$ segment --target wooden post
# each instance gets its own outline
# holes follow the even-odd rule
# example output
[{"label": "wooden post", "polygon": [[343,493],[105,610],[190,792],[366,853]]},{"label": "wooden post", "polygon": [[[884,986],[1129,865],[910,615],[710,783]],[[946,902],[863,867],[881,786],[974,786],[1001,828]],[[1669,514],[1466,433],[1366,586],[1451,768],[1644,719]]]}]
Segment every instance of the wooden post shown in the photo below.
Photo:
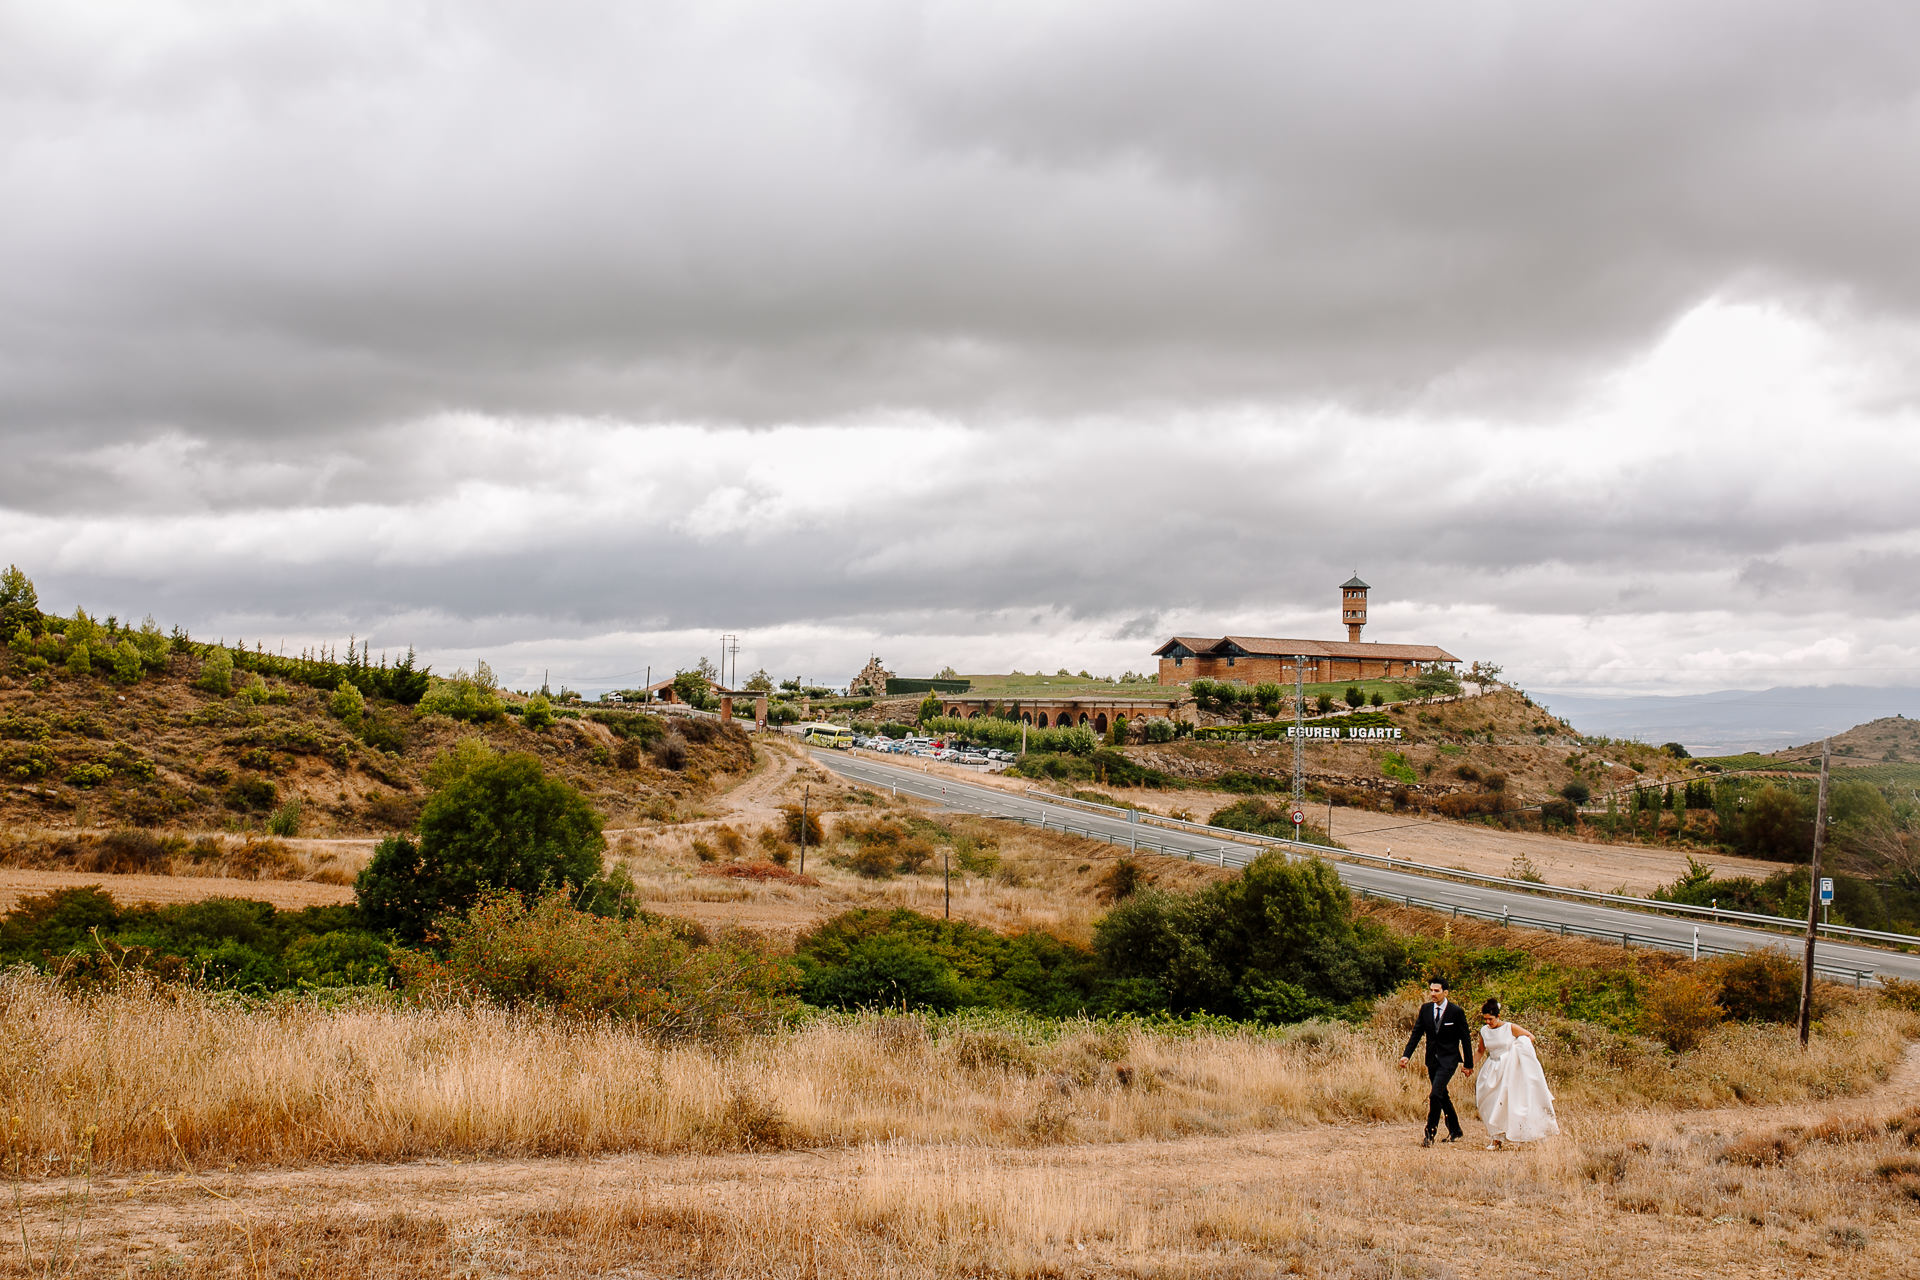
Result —
[{"label": "wooden post", "polygon": [[810,798],[810,783],[803,790],[802,820],[800,826],[800,838],[799,847],[800,851],[799,868],[800,874],[804,874],[807,836],[808,810]]},{"label": "wooden post", "polygon": [[1826,834],[1829,785],[1830,743],[1829,739],[1823,741],[1823,747],[1810,872],[1808,918],[1804,955],[1802,988],[1798,1024],[1800,1043],[1804,1051],[1809,1042],[1815,951],[1820,904],[1819,885],[1822,853]]},{"label": "wooden post", "polygon": [[943,871],[945,882],[945,918],[950,919],[951,915],[951,875],[950,864],[951,848],[946,846],[943,850]]}]

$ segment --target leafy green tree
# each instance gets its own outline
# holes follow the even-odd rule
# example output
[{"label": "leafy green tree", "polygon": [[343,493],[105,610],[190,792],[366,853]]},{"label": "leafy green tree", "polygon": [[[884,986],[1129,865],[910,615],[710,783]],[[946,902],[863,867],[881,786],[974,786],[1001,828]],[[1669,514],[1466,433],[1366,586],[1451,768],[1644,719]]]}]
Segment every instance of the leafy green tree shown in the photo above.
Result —
[{"label": "leafy green tree", "polygon": [[771,678],[766,670],[762,668],[754,672],[747,680],[743,686],[746,691],[756,693],[771,693],[774,687]]},{"label": "leafy green tree", "polygon": [[0,629],[10,632],[21,627],[32,628],[38,625],[41,617],[36,590],[32,582],[17,565],[11,563],[0,577]]},{"label": "leafy green tree", "polygon": [[83,642],[71,646],[66,661],[66,669],[70,674],[83,677],[89,675],[91,671],[90,651],[87,643]]},{"label": "leafy green tree", "polygon": [[585,899],[600,887],[604,844],[599,816],[573,786],[545,774],[537,758],[522,752],[485,757],[453,776],[428,799],[418,823],[419,841],[396,836],[382,842],[356,882],[356,894],[369,924],[407,939],[423,939],[439,916],[466,911],[487,889],[511,890],[530,899],[551,888],[566,888]]},{"label": "leafy green tree", "polygon": [[937,695],[929,693],[923,700],[918,709],[917,720],[922,723],[941,717],[943,706]]},{"label": "leafy green tree", "polygon": [[[702,668],[689,671],[685,670],[676,672],[671,685],[677,697],[687,705],[704,709],[712,702],[710,691],[713,681]],[[703,669],[709,665],[703,658],[700,665]]]},{"label": "leafy green tree", "polygon": [[1271,717],[1276,714],[1285,696],[1285,692],[1282,686],[1276,682],[1260,682],[1253,686],[1254,699],[1264,714]]},{"label": "leafy green tree", "polygon": [[1420,697],[1454,696],[1461,693],[1461,682],[1459,677],[1442,665],[1435,663],[1423,667],[1413,683],[1414,693]]},{"label": "leafy green tree", "polygon": [[1744,851],[1757,858],[1776,861],[1807,861],[1811,859],[1812,815],[1806,802],[1787,788],[1768,784],[1749,800],[1741,824],[1740,840]]},{"label": "leafy green tree", "polygon": [[34,653],[34,645],[32,636],[23,622],[14,631],[9,641],[9,647],[16,653],[24,657],[31,657]]},{"label": "leafy green tree", "polygon": [[1128,724],[1125,715],[1116,715],[1110,726],[1108,737],[1108,745],[1117,747],[1126,745],[1128,741]]}]

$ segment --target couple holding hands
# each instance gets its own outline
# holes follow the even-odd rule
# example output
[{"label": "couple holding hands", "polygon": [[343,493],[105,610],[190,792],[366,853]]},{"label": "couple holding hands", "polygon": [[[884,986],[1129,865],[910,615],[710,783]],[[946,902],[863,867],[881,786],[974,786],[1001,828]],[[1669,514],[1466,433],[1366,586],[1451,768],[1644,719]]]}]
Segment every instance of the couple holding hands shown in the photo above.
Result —
[{"label": "couple holding hands", "polygon": [[[1473,1080],[1476,1106],[1490,1138],[1488,1150],[1500,1149],[1505,1143],[1532,1141],[1559,1133],[1553,1099],[1528,1031],[1502,1018],[1500,1002],[1491,998],[1481,1008],[1479,1037],[1484,1057],[1479,1078]],[[1426,1039],[1425,1060],[1431,1083],[1430,1104],[1422,1146],[1432,1146],[1441,1117],[1446,1119],[1449,1141],[1458,1141],[1464,1134],[1447,1089],[1457,1069],[1473,1079],[1475,1068],[1466,1012],[1450,1001],[1446,982],[1438,978],[1429,984],[1427,1003],[1423,1004],[1399,1064],[1407,1066],[1418,1043]]]}]

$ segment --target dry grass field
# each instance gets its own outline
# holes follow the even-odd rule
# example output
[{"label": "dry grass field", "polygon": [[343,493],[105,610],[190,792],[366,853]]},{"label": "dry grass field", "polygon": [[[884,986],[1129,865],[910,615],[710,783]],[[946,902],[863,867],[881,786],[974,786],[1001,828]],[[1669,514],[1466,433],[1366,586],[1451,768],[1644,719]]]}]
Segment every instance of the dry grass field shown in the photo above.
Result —
[{"label": "dry grass field", "polygon": [[[1908,1275],[1920,1215],[1920,1062],[1905,1046],[1917,1019],[1871,999],[1848,1003],[1828,1018],[1805,1057],[1782,1030],[1726,1027],[1709,1046],[1672,1064],[1547,1054],[1568,1132],[1533,1149],[1416,1148],[1422,1083],[1393,1067],[1404,1009],[1388,1000],[1375,1027],[1306,1026],[1279,1033],[1171,1033],[1085,1023],[1058,1028],[868,1016],[817,1021],[727,1052],[657,1046],[629,1032],[493,1010],[293,1001],[257,1010],[210,997],[133,990],[81,999],[18,973],[0,983],[16,1239],[0,1275],[1178,1275],[1461,1276],[1493,1265],[1515,1274]],[[1701,1110],[1692,1104],[1738,1094],[1748,1106]]]}]

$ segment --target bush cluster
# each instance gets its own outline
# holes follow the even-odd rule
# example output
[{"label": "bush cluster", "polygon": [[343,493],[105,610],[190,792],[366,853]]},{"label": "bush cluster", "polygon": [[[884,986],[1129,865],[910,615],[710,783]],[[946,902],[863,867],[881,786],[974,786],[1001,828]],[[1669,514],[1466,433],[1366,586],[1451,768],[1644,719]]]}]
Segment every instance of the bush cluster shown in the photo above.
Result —
[{"label": "bush cluster", "polygon": [[722,1041],[773,1028],[790,1009],[797,971],[792,963],[744,934],[710,942],[696,925],[642,913],[619,919],[579,911],[563,891],[549,892],[529,902],[518,893],[494,889],[479,896],[464,913],[442,918],[438,948],[395,952],[395,967],[411,991],[487,997],[510,1005],[529,1004],[567,1016],[612,1018],[635,1024],[662,1039]]},{"label": "bush cluster", "polygon": [[230,990],[265,992],[311,987],[385,985],[391,976],[388,945],[363,927],[352,907],[326,907],[284,912],[262,902],[221,897],[161,907],[121,905],[98,887],[83,887],[27,898],[0,918],[0,963],[26,963],[83,982],[113,980],[118,974],[133,971]]}]

